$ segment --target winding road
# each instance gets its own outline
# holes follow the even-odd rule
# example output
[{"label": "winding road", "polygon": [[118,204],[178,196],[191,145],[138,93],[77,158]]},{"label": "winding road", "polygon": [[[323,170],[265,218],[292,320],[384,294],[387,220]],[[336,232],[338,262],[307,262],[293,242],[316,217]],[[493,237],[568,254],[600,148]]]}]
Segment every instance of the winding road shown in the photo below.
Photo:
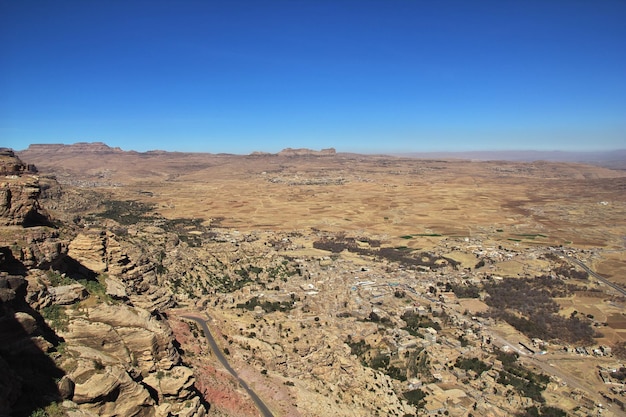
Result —
[{"label": "winding road", "polygon": [[218,346],[210,331],[206,320],[199,316],[189,315],[182,315],[181,317],[194,321],[200,325],[211,348],[217,358],[224,367],[240,384],[252,399],[263,417],[274,417],[272,413],[269,409],[252,389],[248,386],[246,382],[240,378],[234,369],[230,365],[221,351]]}]

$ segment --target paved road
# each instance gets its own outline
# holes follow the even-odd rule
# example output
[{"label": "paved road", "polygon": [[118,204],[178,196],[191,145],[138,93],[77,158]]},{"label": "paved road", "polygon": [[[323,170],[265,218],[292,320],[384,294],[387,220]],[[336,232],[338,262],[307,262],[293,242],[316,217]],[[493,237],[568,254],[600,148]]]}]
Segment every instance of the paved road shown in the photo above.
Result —
[{"label": "paved road", "polygon": [[[527,356],[522,360],[532,363],[548,375],[552,375],[557,377],[571,387],[586,393],[590,397],[597,403],[602,401],[602,397],[593,388],[593,383],[586,383],[576,376],[559,366],[559,359],[553,359],[553,355],[548,355],[546,356]],[[587,375],[590,380],[596,376],[591,375]],[[551,359],[557,364],[550,363]]]},{"label": "paved road", "polygon": [[199,324],[202,328],[212,350],[220,362],[233,377],[237,379],[240,384],[252,399],[259,410],[264,417],[274,417],[271,411],[247,384],[247,383],[240,378],[236,372],[230,365],[222,353],[209,330],[206,320],[199,316],[188,315],[184,315],[180,317],[192,320]]},{"label": "paved road", "polygon": [[578,265],[590,275],[607,285],[614,289],[626,297],[626,290],[620,286],[608,280],[604,277],[592,270],[581,261],[575,258],[568,256],[564,256],[567,260]]}]

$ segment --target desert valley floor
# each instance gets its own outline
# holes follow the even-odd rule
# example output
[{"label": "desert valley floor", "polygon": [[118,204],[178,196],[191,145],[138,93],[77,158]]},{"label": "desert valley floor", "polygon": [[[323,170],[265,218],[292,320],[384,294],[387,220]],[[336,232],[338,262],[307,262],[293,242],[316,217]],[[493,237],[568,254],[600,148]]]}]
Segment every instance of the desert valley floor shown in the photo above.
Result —
[{"label": "desert valley floor", "polygon": [[[98,144],[71,145],[35,145],[17,154],[23,162],[38,167],[32,179],[41,190],[40,205],[57,224],[55,233],[43,225],[28,229],[59,241],[67,256],[95,274],[106,288],[98,298],[95,290],[61,305],[66,323],[57,330],[66,346],[55,362],[83,394],[76,409],[103,415],[115,415],[115,408],[104,394],[89,396],[89,381],[101,374],[99,367],[117,370],[143,386],[159,387],[140,406],[126,405],[138,415],[187,415],[173,403],[193,400],[179,388],[174,395],[162,386],[185,376],[206,403],[209,416],[257,416],[258,409],[238,383],[216,359],[196,323],[182,316],[193,314],[208,320],[213,336],[235,370],[262,399],[275,416],[550,415],[623,415],[626,339],[626,171],[576,163],[443,160],[291,150],[277,154],[225,155],[157,152],[128,152]],[[86,339],[99,337],[97,328],[117,329],[112,316],[131,306],[165,319],[182,363],[146,365],[127,336],[120,335],[126,354],[105,349],[101,355]],[[26,279],[53,288],[52,275],[72,286],[82,271],[60,261],[29,269]],[[13,226],[6,226],[0,246],[25,249],[35,238],[20,240]],[[7,188],[27,177],[22,173],[5,178]],[[203,415],[197,398],[189,415]],[[83,369],[96,357],[96,371]]]}]

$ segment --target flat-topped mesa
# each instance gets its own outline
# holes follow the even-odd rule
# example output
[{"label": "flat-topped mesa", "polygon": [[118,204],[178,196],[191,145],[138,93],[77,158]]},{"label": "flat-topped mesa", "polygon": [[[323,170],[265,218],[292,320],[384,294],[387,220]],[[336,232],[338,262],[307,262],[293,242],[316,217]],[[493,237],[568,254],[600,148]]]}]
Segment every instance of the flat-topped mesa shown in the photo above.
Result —
[{"label": "flat-topped mesa", "polygon": [[70,153],[114,153],[123,152],[122,148],[116,147],[112,148],[102,142],[78,142],[70,145],[62,144],[31,144],[25,152],[33,152],[62,153],[66,152]]},{"label": "flat-topped mesa", "polygon": [[336,152],[335,148],[331,148],[323,149],[319,151],[303,148],[294,149],[292,148],[285,148],[277,154],[280,156],[335,156]]}]

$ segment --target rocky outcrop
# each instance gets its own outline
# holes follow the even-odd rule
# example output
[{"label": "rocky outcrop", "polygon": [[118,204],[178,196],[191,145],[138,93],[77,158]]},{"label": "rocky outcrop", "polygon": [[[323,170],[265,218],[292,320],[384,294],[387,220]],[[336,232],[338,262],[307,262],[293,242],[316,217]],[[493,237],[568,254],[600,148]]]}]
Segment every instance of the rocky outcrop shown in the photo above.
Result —
[{"label": "rocky outcrop", "polygon": [[[66,342],[67,356],[61,364],[63,368],[72,369],[68,376],[76,385],[72,400],[83,408],[99,415],[147,415],[156,411],[156,415],[178,415],[172,407],[176,404],[186,404],[180,410],[191,416],[203,416],[205,410],[194,386],[193,370],[181,364],[180,356],[173,344],[173,334],[166,322],[141,309],[121,304],[110,305],[102,303],[92,308],[82,309],[71,318],[66,330],[61,333]],[[163,408],[164,402],[170,406]]]},{"label": "rocky outcrop", "polygon": [[153,257],[131,243],[119,241],[113,233],[86,228],[76,235],[72,224],[53,229],[50,223],[36,220],[47,219],[39,205],[40,192],[34,170],[21,163],[13,153],[0,149],[0,172],[6,175],[0,184],[0,415],[28,416],[52,403],[58,403],[70,416],[181,416],[200,417],[206,415],[206,405],[194,387],[193,370],[183,365],[171,330],[159,310],[172,303],[172,293],[159,282]]},{"label": "rocky outcrop", "polygon": [[90,270],[96,273],[101,273],[107,270],[105,245],[106,235],[103,233],[93,233],[89,234],[79,233],[69,245],[68,255]]},{"label": "rocky outcrop", "polygon": [[63,259],[67,253],[67,241],[60,239],[58,231],[48,228],[35,228],[22,229],[21,234],[26,240],[24,245],[20,247],[18,252],[13,254],[26,268],[34,268],[42,270],[48,269]]},{"label": "rocky outcrop", "polygon": [[13,178],[5,178],[0,184],[0,221],[2,225],[29,225],[40,221],[40,209],[37,201],[40,191],[37,178],[30,178],[17,177]]},{"label": "rocky outcrop", "polygon": [[7,176],[19,176],[25,174],[34,174],[38,172],[35,166],[31,164],[25,164],[17,157],[12,149],[0,147],[0,175]]},{"label": "rocky outcrop", "polygon": [[158,254],[143,253],[140,249],[135,246],[120,242],[111,232],[87,231],[77,235],[69,245],[68,256],[85,268],[81,273],[86,274],[92,273],[103,274],[107,293],[116,299],[127,300],[133,305],[151,312],[156,312],[172,306],[174,302],[172,293],[170,289],[162,285],[158,278],[154,261]]},{"label": "rocky outcrop", "polygon": [[76,376],[80,382],[75,385],[73,400],[76,404],[83,405],[85,409],[102,416],[128,416],[149,415],[153,413],[149,410],[155,404],[147,389],[133,380],[122,366],[107,366],[100,372],[94,373],[88,370]]},{"label": "rocky outcrop", "polygon": [[113,327],[139,364],[139,368],[144,372],[148,372],[158,367],[167,369],[180,362],[180,357],[173,345],[173,334],[166,322],[158,319],[145,310],[124,305],[106,305],[102,304],[89,311],[90,320],[104,323]]},{"label": "rocky outcrop", "polygon": [[280,156],[287,156],[291,157],[296,156],[334,156],[336,153],[336,149],[332,148],[323,149],[319,151],[312,150],[304,148],[295,149],[291,148],[285,148],[277,154]]},{"label": "rocky outcrop", "polygon": [[194,379],[192,370],[183,366],[177,366],[172,368],[172,369],[161,374],[156,374],[154,373],[145,378],[143,382],[151,387],[162,396],[161,400],[164,399],[172,400],[170,399],[187,398],[192,396]]},{"label": "rocky outcrop", "polygon": [[78,301],[84,300],[88,295],[86,288],[82,284],[76,283],[74,284],[65,285],[54,287],[49,287],[48,290],[51,297],[51,303],[59,305],[66,305],[73,304]]},{"label": "rocky outcrop", "polygon": [[31,165],[26,165],[14,154],[12,150],[5,148],[0,148],[0,176],[4,176],[0,181],[0,225],[16,225],[29,226],[41,224],[47,224],[49,221],[48,216],[43,212],[39,206],[38,199],[41,191],[35,167]]},{"label": "rocky outcrop", "polygon": [[87,231],[79,233],[69,244],[68,255],[73,259],[91,271],[97,273],[102,273],[106,272],[115,275],[121,275],[138,266],[132,262],[126,249],[133,249],[131,248],[124,248],[113,233],[97,230],[95,231]]},{"label": "rocky outcrop", "polygon": [[[45,325],[41,316],[26,303],[25,299],[27,280],[21,276],[10,275],[5,272],[0,273],[0,415],[29,415],[33,408],[55,399],[61,399],[54,379],[61,377],[63,373],[46,354],[59,342]],[[4,269],[5,264],[0,261],[0,272]]]}]

